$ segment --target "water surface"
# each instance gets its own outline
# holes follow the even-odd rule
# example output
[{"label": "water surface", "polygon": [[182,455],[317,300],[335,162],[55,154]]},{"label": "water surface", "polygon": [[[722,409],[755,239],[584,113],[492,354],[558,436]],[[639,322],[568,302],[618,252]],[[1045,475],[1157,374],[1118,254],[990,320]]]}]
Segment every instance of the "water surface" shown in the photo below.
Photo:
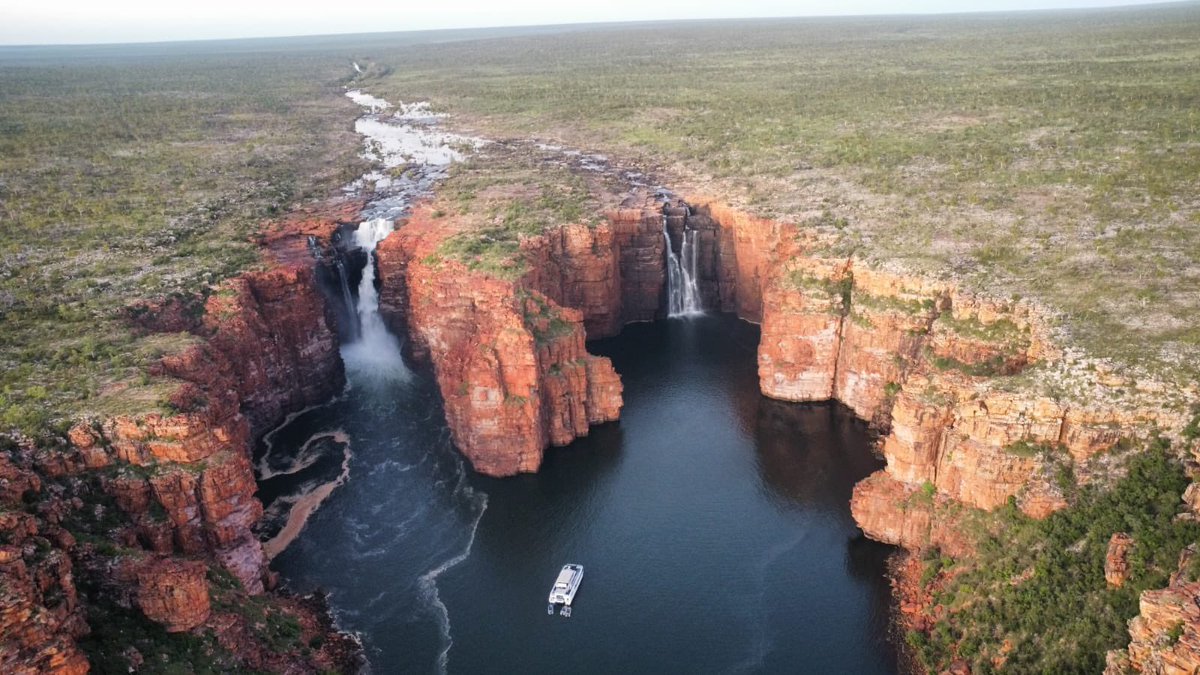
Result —
[{"label": "water surface", "polygon": [[[594,428],[590,437],[549,453],[541,473],[498,481],[468,473],[450,444],[437,397],[427,376],[383,381],[350,373],[351,385],[344,398],[300,416],[276,435],[273,454],[285,455],[313,435],[341,429],[350,440],[350,473],[273,565],[294,589],[327,588],[343,627],[362,632],[374,672],[662,672],[890,673],[896,670],[894,651],[887,640],[890,597],[883,569],[889,548],[863,539],[848,512],[853,483],[881,465],[871,454],[866,427],[839,406],[786,404],[758,394],[755,357],[758,328],[727,316],[707,316],[628,326],[619,337],[589,344],[591,351],[610,356],[626,384],[622,421]],[[572,618],[546,615],[546,594],[560,566],[578,562],[587,568]]]}]

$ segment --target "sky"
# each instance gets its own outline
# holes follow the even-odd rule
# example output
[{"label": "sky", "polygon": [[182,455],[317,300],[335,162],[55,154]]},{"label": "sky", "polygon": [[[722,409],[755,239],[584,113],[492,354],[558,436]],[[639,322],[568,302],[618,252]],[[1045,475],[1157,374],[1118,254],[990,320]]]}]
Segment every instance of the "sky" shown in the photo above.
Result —
[{"label": "sky", "polygon": [[331,0],[39,0],[0,0],[0,45],[134,42],[350,33],[639,20],[922,13],[1092,7],[1156,3],[1162,0],[906,0],[611,0],[587,2],[565,0],[353,0],[344,3]]}]

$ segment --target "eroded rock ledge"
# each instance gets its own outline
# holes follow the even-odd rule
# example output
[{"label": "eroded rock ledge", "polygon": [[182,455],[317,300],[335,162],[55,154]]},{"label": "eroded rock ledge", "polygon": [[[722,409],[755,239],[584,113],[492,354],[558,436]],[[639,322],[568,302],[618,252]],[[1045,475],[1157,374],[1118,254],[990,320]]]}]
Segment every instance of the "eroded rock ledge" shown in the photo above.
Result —
[{"label": "eroded rock ledge", "polygon": [[[433,361],[454,438],[478,470],[497,476],[536,470],[546,445],[561,445],[587,432],[587,424],[616,418],[621,385],[606,360],[585,355],[582,339],[614,335],[626,322],[662,318],[665,276],[663,227],[677,252],[685,229],[695,231],[699,285],[706,306],[762,323],[758,360],[761,391],[769,397],[792,401],[840,400],[879,429],[886,468],[861,481],[853,491],[852,514],[869,537],[915,550],[935,546],[949,556],[970,556],[972,543],[961,522],[964,506],[988,511],[1011,502],[1036,519],[1065,507],[1075,484],[1111,481],[1122,474],[1127,456],[1154,434],[1177,438],[1189,420],[1196,391],[1167,393],[1151,379],[1133,380],[1056,345],[1047,315],[1030,302],[985,297],[963,290],[953,282],[881,268],[854,257],[829,257],[822,234],[793,225],[754,218],[707,198],[668,202],[637,194],[611,209],[595,225],[565,224],[522,239],[515,266],[501,272],[444,255],[443,244],[472,226],[427,206],[379,247],[383,310],[397,329],[410,328],[417,351]],[[1194,663],[1187,637],[1200,621],[1184,611],[1200,592],[1175,582],[1170,589],[1143,595],[1143,617],[1131,625],[1135,641],[1121,665],[1156,672],[1159,664]],[[1183,633],[1168,650],[1164,630]],[[1172,612],[1170,627],[1154,617]],[[570,360],[582,365],[563,375]]]},{"label": "eroded rock ledge", "polygon": [[[129,318],[159,355],[143,379],[114,385],[96,406],[130,411],[94,414],[69,429],[69,444],[56,448],[19,446],[0,454],[0,485],[7,486],[0,504],[0,587],[0,671],[86,673],[89,663],[74,642],[89,631],[74,579],[80,577],[111,606],[135,609],[170,632],[206,630],[247,669],[296,672],[353,668],[360,648],[331,625],[321,601],[272,596],[249,603],[255,611],[297,622],[299,640],[320,639],[320,649],[282,651],[267,645],[242,604],[274,584],[260,541],[252,529],[262,513],[251,465],[251,440],[292,412],[328,399],[345,385],[332,319],[316,285],[313,249],[327,249],[339,222],[351,219],[361,206],[347,200],[271,227],[263,239],[263,262],[257,269],[227,281],[205,297],[171,298],[130,308]],[[88,531],[95,539],[77,543],[67,527]],[[230,583],[214,587],[212,575],[223,569]],[[20,514],[21,502],[39,507]]]},{"label": "eroded rock ledge", "polygon": [[379,246],[382,310],[396,329],[410,328],[417,352],[430,358],[438,376],[454,438],[479,471],[498,475],[537,470],[543,448],[586,433],[586,424],[615,418],[619,387],[606,361],[584,355],[582,339],[614,335],[625,322],[662,317],[664,277],[664,221],[676,251],[685,228],[697,232],[699,284],[705,304],[763,324],[758,356],[761,391],[768,396],[789,401],[839,400],[886,433],[880,446],[889,466],[857,489],[853,511],[868,534],[892,543],[923,546],[930,532],[892,502],[919,489],[972,506],[990,510],[1014,498],[1029,515],[1044,515],[1066,504],[1056,483],[1067,472],[1079,482],[1108,474],[1124,441],[1183,428],[1185,413],[1141,402],[1134,387],[1097,371],[1066,367],[1042,317],[1030,303],[984,299],[940,280],[877,269],[855,258],[833,259],[820,255],[820,235],[797,226],[754,218],[707,199],[665,202],[643,195],[628,198],[595,225],[567,224],[521,240],[518,273],[501,273],[443,256],[441,245],[470,226],[431,207],[419,208],[408,223]]},{"label": "eroded rock ledge", "polygon": [[[617,419],[622,402],[620,381],[607,358],[589,355],[584,346],[584,321],[601,329],[615,323],[616,313],[604,302],[618,291],[619,266],[611,246],[611,231],[568,227],[529,243],[530,250],[543,259],[536,280],[499,278],[437,257],[437,248],[456,231],[453,219],[432,217],[429,207],[418,208],[406,226],[383,241],[376,251],[382,288],[380,312],[395,326],[407,321],[415,352],[432,360],[454,441],[479,472],[499,477],[538,470],[547,445],[565,445],[588,432],[589,425]],[[563,306],[538,288],[578,301],[589,313]]]}]

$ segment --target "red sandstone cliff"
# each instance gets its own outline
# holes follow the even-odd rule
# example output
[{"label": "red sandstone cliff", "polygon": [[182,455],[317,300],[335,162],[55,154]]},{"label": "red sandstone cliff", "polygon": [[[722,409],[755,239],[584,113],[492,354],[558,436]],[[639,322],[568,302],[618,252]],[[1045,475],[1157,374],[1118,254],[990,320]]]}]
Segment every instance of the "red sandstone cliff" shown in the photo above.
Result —
[{"label": "red sandstone cliff", "polygon": [[613,228],[606,223],[595,227],[579,224],[566,225],[555,228],[540,236],[528,238],[520,244],[529,265],[529,271],[523,280],[524,285],[540,292],[562,307],[568,307],[581,312],[586,335],[593,338],[618,334],[622,324],[622,267]]},{"label": "red sandstone cliff", "polygon": [[[248,273],[223,284],[208,298],[196,340],[184,350],[163,356],[151,373],[175,383],[166,410],[102,418],[74,426],[69,435],[86,468],[128,465],[144,467],[143,475],[123,472],[109,482],[109,489],[136,527],[141,545],[153,551],[213,555],[252,592],[262,592],[266,564],[261,545],[251,528],[262,514],[250,461],[251,439],[289,412],[327,399],[344,385],[336,339],[326,320],[324,304],[316,290],[310,257],[308,263],[280,264],[265,271]],[[169,528],[148,516],[152,504],[164,510]]]},{"label": "red sandstone cliff", "polygon": [[[919,492],[989,510],[1015,498],[1026,513],[1041,517],[1066,504],[1054,475],[1069,468],[1079,482],[1108,477],[1120,458],[1107,453],[1124,439],[1146,438],[1154,431],[1178,431],[1187,421],[1184,415],[1128,393],[1129,383],[1109,381],[1097,372],[1063,364],[1040,313],[1029,303],[994,300],[963,291],[950,282],[878,269],[859,260],[820,258],[821,236],[793,225],[752,218],[713,201],[700,199],[687,226],[719,229],[711,240],[717,251],[702,253],[702,260],[717,260],[713,274],[721,307],[763,324],[758,356],[761,392],[770,397],[796,401],[839,400],[886,432],[880,446],[888,468],[860,485],[854,497],[854,514],[868,535],[894,543],[927,545],[947,539],[930,529],[926,515],[909,498]],[[1036,377],[1016,378],[1032,364],[1043,365]]]},{"label": "red sandstone cliff", "polygon": [[1121,675],[1127,673],[1153,673],[1163,675],[1191,675],[1200,671],[1200,580],[1195,579],[1190,571],[1196,552],[1194,545],[1182,551],[1178,569],[1172,576],[1166,588],[1144,591],[1140,596],[1139,615],[1130,621],[1129,629],[1131,640],[1127,650],[1109,652],[1106,675]]},{"label": "red sandstone cliff", "polygon": [[[650,205],[639,208],[623,208],[610,211],[604,215],[613,233],[612,239],[619,263],[620,293],[615,300],[619,309],[620,325],[635,321],[647,321],[662,318],[662,300],[666,281],[665,264],[665,243],[662,236],[662,212]],[[594,338],[613,334],[617,331],[588,335]]]},{"label": "red sandstone cliff", "polygon": [[[76,647],[75,639],[88,632],[83,606],[79,603],[74,581],[71,553],[75,546],[74,537],[60,525],[63,512],[74,507],[44,493],[42,482],[32,470],[16,465],[8,451],[0,452],[0,628],[0,672],[22,675],[37,673],[80,674],[89,671],[88,661]],[[43,499],[37,514],[29,512],[23,507],[35,498]]]},{"label": "red sandstone cliff", "polygon": [[[146,338],[165,354],[150,366],[146,381],[113,385],[104,397],[132,412],[93,416],[70,429],[68,448],[20,450],[28,466],[14,465],[15,450],[0,454],[0,612],[0,671],[85,673],[89,666],[73,640],[88,631],[72,579],[75,573],[87,574],[96,588],[175,632],[207,625],[250,668],[301,670],[352,662],[354,651],[313,608],[300,601],[265,601],[289,606],[311,635],[323,634],[333,646],[310,658],[297,652],[274,655],[252,626],[230,631],[227,614],[210,614],[208,566],[219,564],[241,581],[240,589],[223,593],[262,593],[267,572],[261,545],[251,528],[262,514],[250,461],[251,439],[292,411],[325,400],[343,386],[342,367],[326,307],[316,288],[311,246],[326,246],[339,220],[358,207],[346,202],[336,210],[268,228],[263,238],[263,268],[227,281],[205,299],[177,298],[135,306],[128,314],[134,327],[144,333],[174,333],[162,339]],[[112,559],[92,542],[80,548],[62,524],[69,520],[124,553]],[[92,502],[105,492],[113,502]],[[22,505],[37,502],[36,514]]]},{"label": "red sandstone cliff", "polygon": [[[421,217],[379,248],[382,310],[394,323],[408,315],[418,353],[431,348],[457,439],[473,448],[499,447],[501,435],[519,432],[533,448],[551,437],[540,411],[496,408],[498,391],[511,403],[527,397],[537,377],[531,336],[515,300],[518,289],[539,291],[556,307],[578,309],[590,337],[612,335],[624,322],[661,317],[664,279],[664,225],[677,251],[685,229],[695,231],[699,284],[706,303],[763,323],[758,362],[761,388],[767,396],[793,401],[839,400],[888,433],[881,444],[888,466],[884,477],[915,489],[929,483],[936,494],[989,510],[1015,497],[1027,514],[1044,515],[1065,504],[1051,474],[1067,464],[1083,482],[1108,471],[1105,452],[1124,438],[1144,437],[1153,429],[1177,429],[1184,423],[1176,412],[1045,393],[1047,387],[1012,381],[1032,363],[1054,363],[1059,357],[1038,314],[1030,304],[980,298],[944,281],[880,270],[855,259],[827,259],[811,254],[821,236],[792,225],[753,218],[708,199],[663,204],[650,198],[643,207],[613,210],[599,227],[563,226],[521,241],[520,252],[526,271],[518,282],[505,281],[440,260],[438,245],[459,230],[455,220]],[[522,445],[489,471],[532,470],[541,456]],[[459,350],[473,341],[512,350],[502,357],[462,356]],[[862,522],[869,534],[896,529],[878,522],[884,511],[873,507],[875,522]],[[484,374],[478,399],[466,395],[476,373]],[[527,337],[500,339],[505,331]],[[1092,389],[1105,387],[1092,374]]]},{"label": "red sandstone cliff", "polygon": [[[511,280],[469,269],[465,264],[436,255],[438,248],[460,226],[451,218],[432,218],[428,208],[417,208],[407,225],[380,243],[377,253],[380,275],[389,300],[380,310],[396,322],[396,305],[402,306],[417,352],[429,355],[445,404],[447,420],[455,442],[477,471],[496,477],[537,470],[547,445],[564,445],[588,432],[589,425],[617,419],[622,401],[620,382],[608,359],[589,355],[584,346],[584,314],[577,309],[562,307],[535,288],[540,287],[585,305],[593,325],[602,330],[613,324],[616,314],[602,303],[612,299],[619,271],[613,253],[594,253],[595,243],[611,241],[608,229],[588,230],[569,225],[525,246],[547,267],[524,279]],[[404,289],[399,299],[395,287]]]}]

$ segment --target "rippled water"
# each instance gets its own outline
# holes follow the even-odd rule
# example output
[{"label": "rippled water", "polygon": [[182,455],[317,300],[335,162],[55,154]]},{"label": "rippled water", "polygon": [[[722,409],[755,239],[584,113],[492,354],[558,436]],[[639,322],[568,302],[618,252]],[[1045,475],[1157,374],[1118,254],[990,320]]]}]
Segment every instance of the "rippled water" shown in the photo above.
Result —
[{"label": "rippled water", "polygon": [[[782,404],[759,396],[754,366],[758,328],[727,316],[704,317],[628,326],[620,337],[590,344],[593,351],[611,356],[626,385],[626,403],[621,422],[592,429],[592,436],[550,453],[540,474],[496,481],[467,473],[449,442],[438,399],[427,376],[385,383],[355,377],[344,398],[299,416],[273,437],[274,453],[284,460],[315,434],[343,429],[351,449],[350,473],[273,565],[293,589],[325,588],[344,628],[361,631],[375,672],[695,672],[884,673],[896,670],[894,651],[887,639],[890,601],[883,568],[889,549],[861,538],[847,507],[853,483],[877,467],[864,426],[839,406]],[[546,594],[561,564],[585,564],[586,573],[571,619],[546,615]],[[323,439],[332,472],[342,451],[331,436]],[[300,476],[278,476],[271,481],[301,480]]]}]

